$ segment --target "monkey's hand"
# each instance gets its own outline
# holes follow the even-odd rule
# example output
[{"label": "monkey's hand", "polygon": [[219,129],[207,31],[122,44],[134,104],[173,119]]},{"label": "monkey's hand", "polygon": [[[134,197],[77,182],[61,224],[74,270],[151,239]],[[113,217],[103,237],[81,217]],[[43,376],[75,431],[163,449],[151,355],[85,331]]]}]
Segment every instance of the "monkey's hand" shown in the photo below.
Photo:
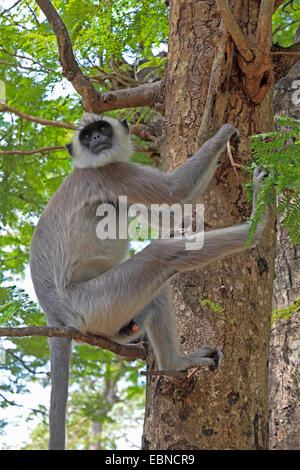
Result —
[{"label": "monkey's hand", "polygon": [[[237,145],[240,141],[240,134],[238,130],[233,126],[230,124],[225,123],[221,128],[220,128],[215,137],[215,138],[223,143],[224,147],[224,150],[226,145],[229,145],[231,139]],[[218,164],[221,163],[222,159],[222,151],[218,156]]]},{"label": "monkey's hand", "polygon": [[235,142],[238,143],[240,142],[240,134],[238,130],[233,126],[230,124],[227,123],[222,125],[217,134],[218,135],[219,134],[227,141],[231,139]]}]

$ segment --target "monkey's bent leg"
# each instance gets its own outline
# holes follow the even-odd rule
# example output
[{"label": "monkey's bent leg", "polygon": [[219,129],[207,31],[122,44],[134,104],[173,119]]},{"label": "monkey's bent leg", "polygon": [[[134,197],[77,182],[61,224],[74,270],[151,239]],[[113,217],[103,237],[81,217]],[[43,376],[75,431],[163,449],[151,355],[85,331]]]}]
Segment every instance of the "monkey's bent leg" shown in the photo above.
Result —
[{"label": "monkey's bent leg", "polygon": [[222,355],[218,349],[212,358],[208,357],[213,348],[212,346],[202,346],[199,350],[187,355],[182,355],[180,351],[180,344],[177,329],[175,313],[173,308],[171,296],[170,287],[167,283],[160,291],[158,295],[151,300],[133,319],[134,323],[139,326],[139,332],[129,337],[124,334],[118,334],[110,339],[123,344],[135,339],[145,330],[153,348],[158,364],[159,370],[173,370],[182,371],[192,367],[196,367],[202,365],[208,365],[214,368],[220,366]]},{"label": "monkey's bent leg", "polygon": [[186,239],[160,240],[150,245],[141,252],[107,272],[91,280],[73,285],[65,289],[64,301],[78,314],[74,316],[74,323],[70,325],[84,332],[89,331],[93,333],[111,337],[117,334],[122,327],[131,321],[133,317],[145,307],[164,283],[177,273],[195,269],[220,259],[225,256],[245,249],[248,232],[249,224],[240,225],[213,231],[205,232],[203,249],[199,250],[187,250],[185,245]]},{"label": "monkey's bent leg", "polygon": [[145,328],[148,336],[153,348],[158,362],[158,366],[160,370],[173,370],[182,371],[192,367],[197,367],[201,365],[208,365],[215,368],[221,364],[222,354],[218,349],[213,358],[207,357],[214,348],[211,346],[204,346],[190,354],[182,355],[180,351],[180,345],[176,322],[176,318],[172,303],[170,289],[168,285],[162,289],[156,298],[135,318],[138,323],[140,315],[144,315]]}]

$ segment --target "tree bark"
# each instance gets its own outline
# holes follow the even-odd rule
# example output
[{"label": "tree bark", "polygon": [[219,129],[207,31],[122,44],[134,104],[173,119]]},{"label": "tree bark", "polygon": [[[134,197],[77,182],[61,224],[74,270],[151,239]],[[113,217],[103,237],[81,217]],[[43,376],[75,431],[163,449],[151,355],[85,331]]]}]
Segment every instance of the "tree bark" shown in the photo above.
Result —
[{"label": "tree bark", "polygon": [[[283,450],[300,450],[300,394],[299,390],[300,376],[300,312],[291,316],[289,320],[282,320],[274,323],[271,330],[270,349],[269,386],[270,430],[270,449]],[[300,245],[292,247],[289,241],[287,232],[281,225],[282,213],[277,218],[277,240],[275,270],[276,278],[274,282],[273,309],[280,309],[290,306],[300,297]],[[300,119],[299,99],[295,99],[294,93],[300,89],[300,86],[295,87],[297,79],[300,85],[300,62],[298,62],[286,77],[277,84],[275,96],[275,114],[292,116],[296,119]]]},{"label": "tree bark", "polygon": [[[183,352],[189,352],[205,344],[214,344],[224,327],[224,322],[220,315],[200,305],[200,301],[207,298],[222,305],[230,319],[231,327],[223,341],[224,362],[218,372],[212,372],[203,368],[193,378],[189,384],[162,377],[147,378],[146,414],[143,441],[143,449],[264,449],[268,447],[268,401],[267,372],[274,257],[274,230],[271,221],[259,247],[225,259],[200,271],[180,275],[173,283],[174,298]],[[232,42],[216,9],[215,0],[200,1],[183,0],[170,2],[170,29],[168,63],[166,77],[164,155],[165,169],[171,169],[184,162],[210,136],[226,121],[239,128],[242,139],[235,161],[244,165],[249,160],[248,135],[273,130],[273,95],[271,87],[259,104],[253,104],[243,86],[244,77],[239,67]],[[205,205],[205,221],[208,229],[237,224],[250,215],[250,205],[246,203],[243,189],[225,155],[222,162],[202,201]],[[234,12],[243,31],[253,35],[257,23],[259,2],[250,2],[247,8],[238,11],[239,5],[235,6]],[[154,368],[153,357],[147,365]],[[245,181],[245,176],[240,174],[241,181]]]}]

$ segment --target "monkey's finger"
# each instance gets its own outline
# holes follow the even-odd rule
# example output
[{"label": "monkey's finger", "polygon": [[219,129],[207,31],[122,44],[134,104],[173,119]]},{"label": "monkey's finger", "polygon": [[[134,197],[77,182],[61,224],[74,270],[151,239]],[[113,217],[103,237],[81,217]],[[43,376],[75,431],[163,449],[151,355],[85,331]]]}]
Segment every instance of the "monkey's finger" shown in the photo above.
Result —
[{"label": "monkey's finger", "polygon": [[216,364],[215,368],[218,369],[221,365],[223,358],[224,357],[222,352],[221,352],[220,348],[217,348],[217,350],[213,357],[213,360],[214,358]]},{"label": "monkey's finger", "polygon": [[241,140],[239,131],[236,129],[235,128],[235,133],[233,134],[231,138],[235,143],[239,144]]}]

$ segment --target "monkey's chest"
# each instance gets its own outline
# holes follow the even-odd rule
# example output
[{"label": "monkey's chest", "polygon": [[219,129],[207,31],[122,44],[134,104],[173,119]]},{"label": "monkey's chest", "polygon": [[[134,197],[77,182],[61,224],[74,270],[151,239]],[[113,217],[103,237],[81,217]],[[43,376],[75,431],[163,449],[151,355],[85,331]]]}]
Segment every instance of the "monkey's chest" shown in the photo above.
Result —
[{"label": "monkey's chest", "polygon": [[113,265],[119,264],[123,260],[127,253],[128,249],[128,237],[126,231],[127,225],[126,214],[120,214],[119,207],[110,201],[86,206],[80,211],[74,215],[72,222],[74,228],[73,233],[73,244],[75,251],[79,251],[75,247],[79,248],[82,257],[102,256],[112,260]]}]

